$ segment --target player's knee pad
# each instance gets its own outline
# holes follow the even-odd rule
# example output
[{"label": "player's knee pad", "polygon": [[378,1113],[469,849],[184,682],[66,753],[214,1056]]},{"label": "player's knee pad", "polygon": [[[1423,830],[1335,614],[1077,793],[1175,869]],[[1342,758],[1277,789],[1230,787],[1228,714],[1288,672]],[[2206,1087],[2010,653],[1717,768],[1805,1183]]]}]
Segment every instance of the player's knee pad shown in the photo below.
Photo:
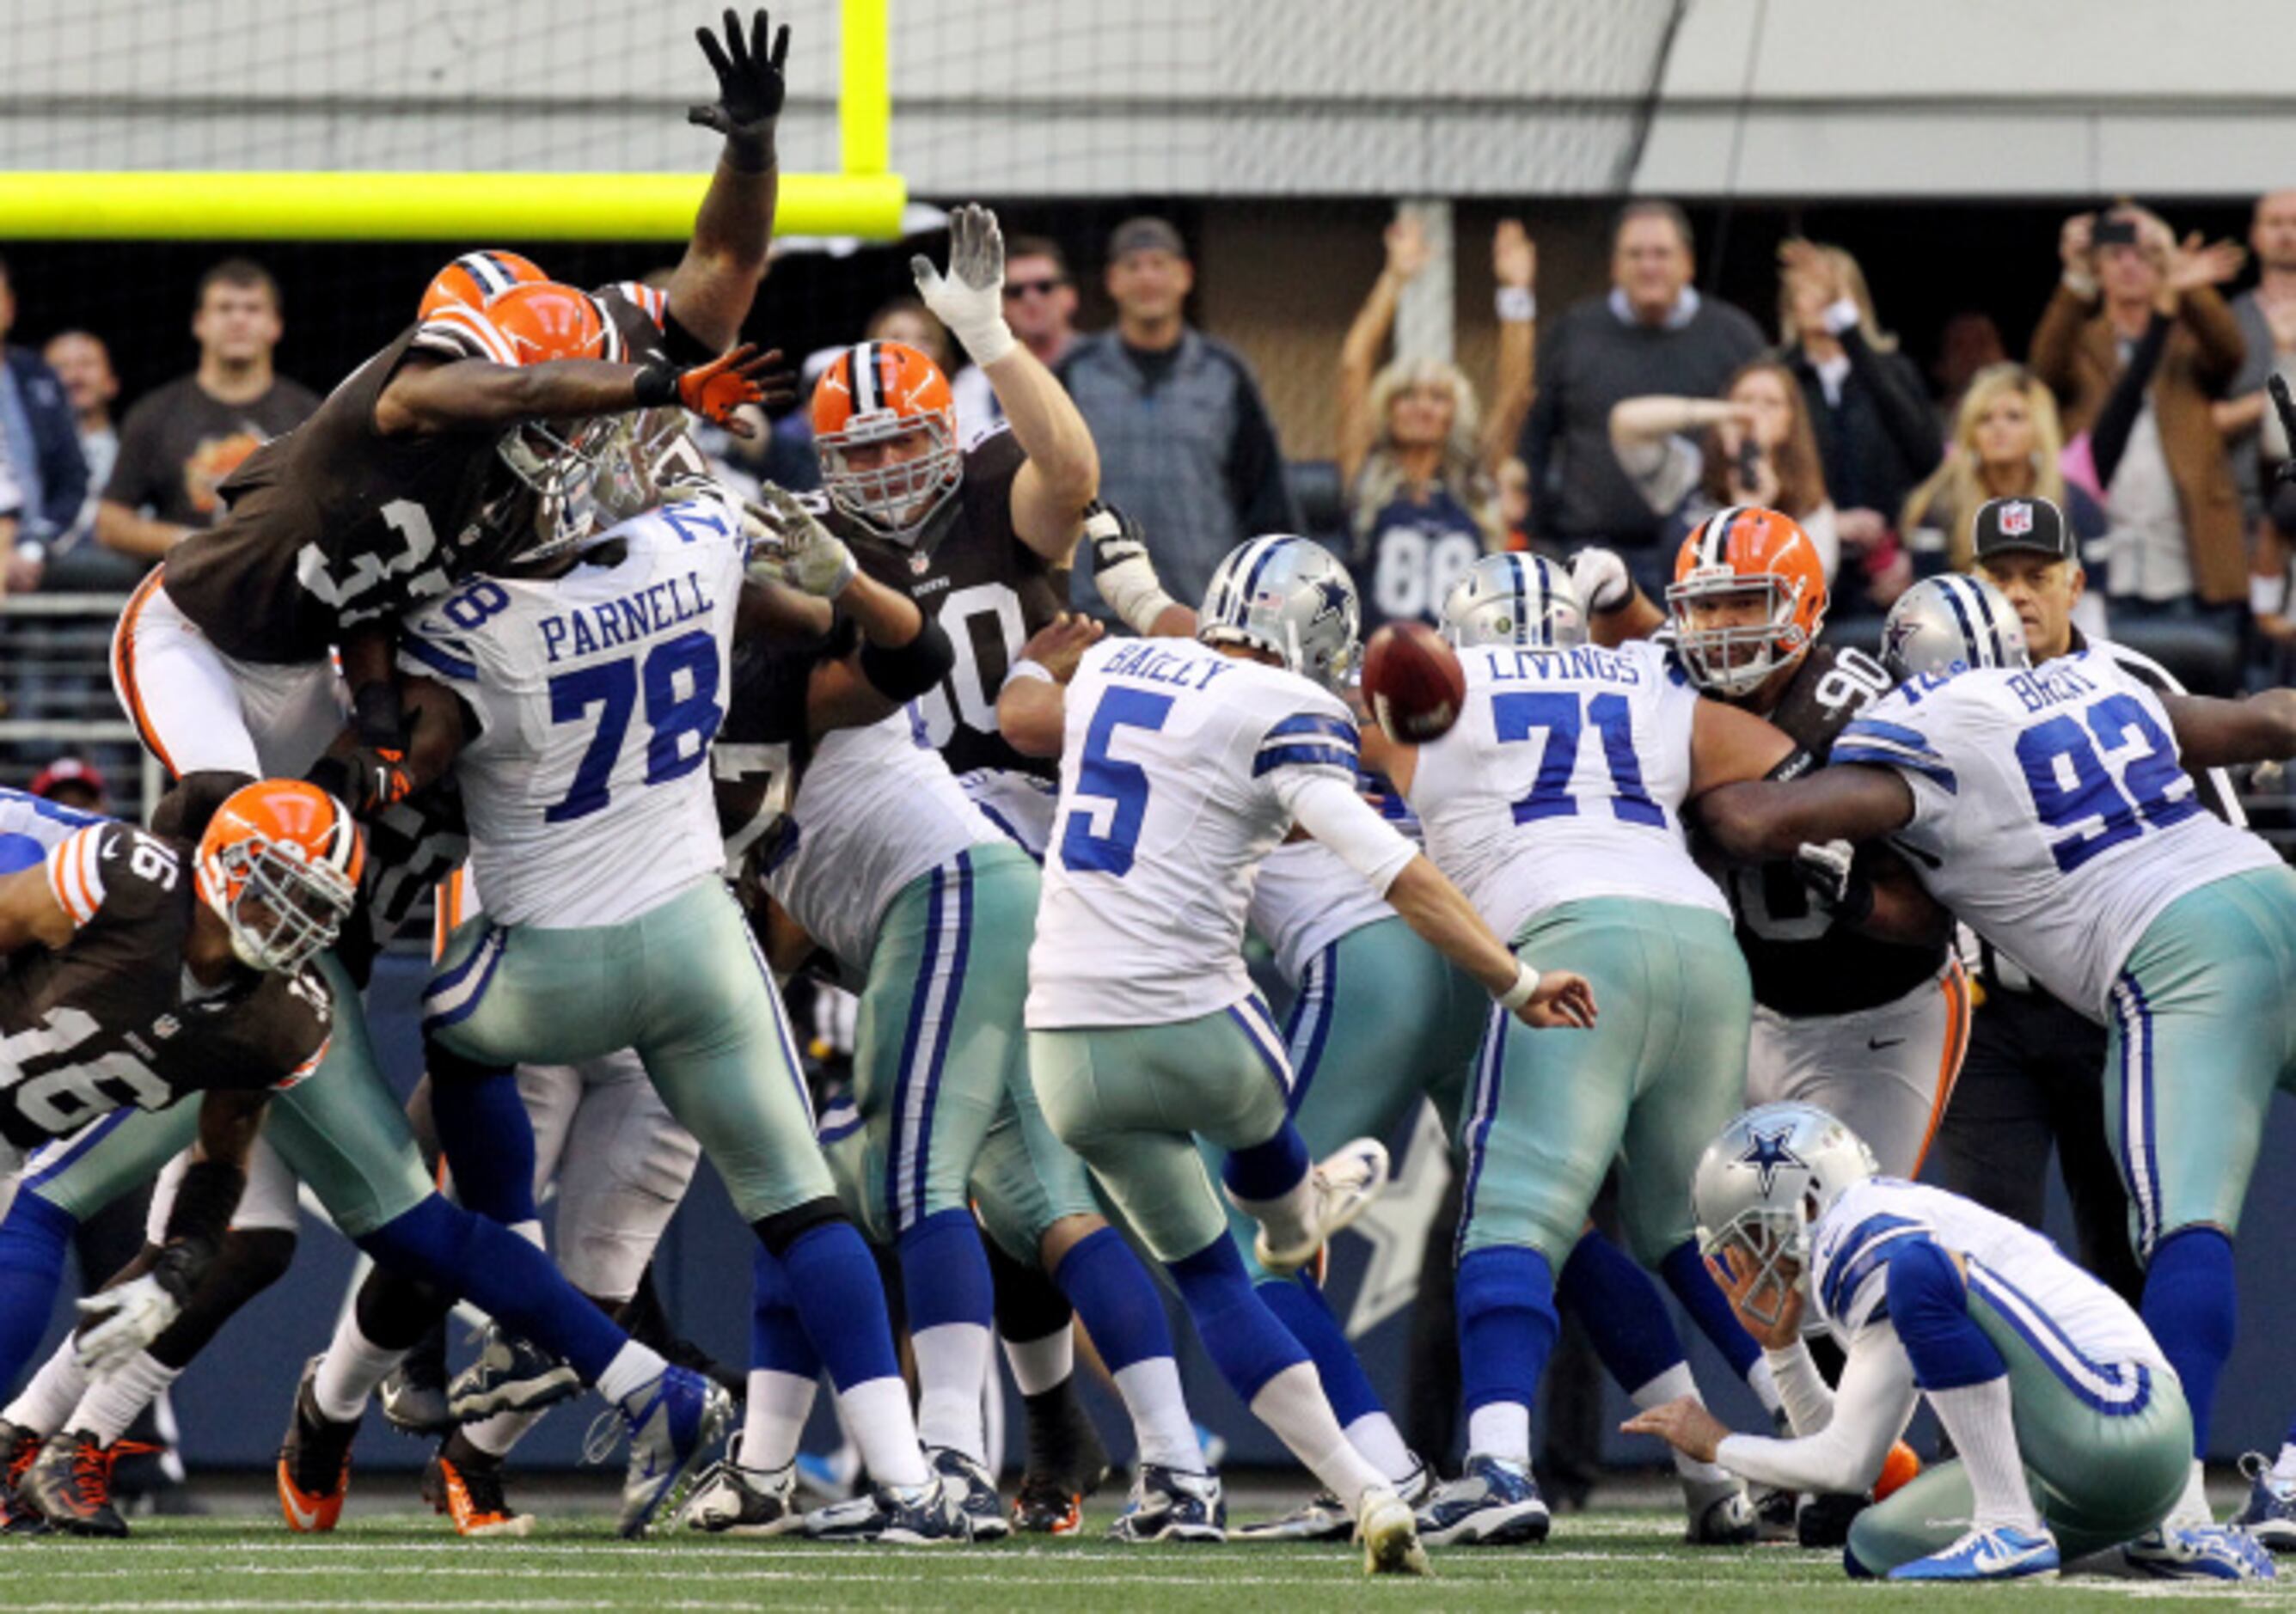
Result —
[{"label": "player's knee pad", "polygon": [[791,1246],[805,1234],[824,1225],[849,1221],[841,1202],[833,1196],[824,1196],[757,1220],[750,1225],[767,1250],[778,1259],[785,1257]]},{"label": "player's knee pad", "polygon": [[234,771],[203,770],[188,773],[163,796],[152,810],[151,823],[152,833],[171,839],[197,842],[222,802],[240,788],[255,782],[252,776]]}]

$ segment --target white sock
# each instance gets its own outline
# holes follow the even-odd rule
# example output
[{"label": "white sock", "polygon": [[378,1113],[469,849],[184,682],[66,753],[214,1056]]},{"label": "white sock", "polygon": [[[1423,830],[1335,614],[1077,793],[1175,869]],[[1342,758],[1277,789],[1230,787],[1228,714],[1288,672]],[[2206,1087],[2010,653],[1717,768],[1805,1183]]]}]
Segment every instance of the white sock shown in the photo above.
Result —
[{"label": "white sock", "polygon": [[1765,1411],[1774,1418],[1784,1409],[1784,1398],[1767,1360],[1759,1356],[1746,1375],[1746,1382],[1760,1402]]},{"label": "white sock", "polygon": [[787,1466],[794,1460],[816,1397],[817,1381],[773,1370],[752,1369],[749,1372],[739,1466],[750,1471],[773,1471]]},{"label": "white sock", "polygon": [[515,1224],[508,1225],[511,1232],[528,1241],[538,1249],[546,1250],[546,1244],[543,1225],[538,1219],[527,1219]]},{"label": "white sock", "polygon": [[67,1336],[17,1397],[0,1413],[0,1418],[45,1437],[66,1431],[66,1421],[86,1392],[91,1379],[78,1360],[74,1341]]},{"label": "white sock", "polygon": [[1284,1195],[1270,1200],[1250,1200],[1231,1192],[1230,1197],[1238,1208],[1266,1228],[1269,1243],[1281,1248],[1294,1248],[1316,1237],[1315,1215],[1317,1202],[1312,1168]]},{"label": "white sock", "polygon": [[2036,1532],[2042,1527],[2033,1505],[2013,1425],[2009,1382],[2005,1375],[1972,1385],[1927,1392],[1931,1403],[1965,1467],[1972,1494],[1972,1528],[2008,1526]]},{"label": "white sock", "polygon": [[1115,1373],[1114,1381],[1132,1420],[1140,1462],[1198,1473],[1206,1466],[1173,1356],[1157,1356],[1139,1360]]},{"label": "white sock", "polygon": [[918,1436],[928,1447],[950,1447],[978,1462],[986,1462],[983,1395],[990,1358],[990,1333],[987,1326],[967,1323],[940,1323],[912,1334],[912,1345],[920,1387],[916,1421]]},{"label": "white sock", "polygon": [[151,1402],[180,1376],[182,1369],[167,1366],[146,1351],[138,1352],[122,1369],[95,1381],[70,1414],[66,1429],[92,1434],[100,1446],[114,1443]]},{"label": "white sock", "polygon": [[594,1388],[603,1399],[618,1405],[654,1381],[668,1366],[664,1357],[650,1348],[633,1340],[626,1343],[611,1361]]},{"label": "white sock", "polygon": [[[1630,1400],[1638,1410],[1647,1410],[1686,1396],[1694,1399],[1701,1398],[1687,1363],[1679,1363],[1630,1392]],[[1685,1479],[1705,1483],[1726,1482],[1730,1477],[1717,1465],[1699,1461],[1676,1449],[1673,1454],[1677,1474]]]},{"label": "white sock", "polygon": [[2271,1471],[2271,1479],[2283,1483],[2296,1483],[2296,1442],[2284,1442]]},{"label": "white sock", "polygon": [[1349,1442],[1390,1479],[1399,1487],[1422,1466],[1386,1411],[1366,1413],[1345,1428]]},{"label": "white sock", "polygon": [[506,1455],[524,1435],[540,1421],[546,1408],[502,1412],[478,1421],[463,1425],[461,1431],[472,1446],[490,1456],[499,1458]]},{"label": "white sock", "polygon": [[1299,1362],[1267,1380],[1250,1403],[1250,1411],[1282,1439],[1289,1450],[1353,1512],[1357,1511],[1365,1489],[1387,1486],[1386,1479],[1350,1442],[1341,1429],[1311,1363]]},{"label": "white sock", "polygon": [[1494,1401],[1475,1408],[1469,1415],[1467,1450],[1471,1454],[1492,1456],[1527,1469],[1529,1465],[1529,1409],[1526,1405],[1506,1401]]},{"label": "white sock", "polygon": [[837,1398],[866,1469],[879,1484],[901,1487],[925,1483],[931,1475],[920,1449],[905,1384],[898,1376],[866,1381],[840,1392]]},{"label": "white sock", "polygon": [[2167,1528],[2208,1528],[2215,1522],[2205,1492],[2205,1475],[2202,1462],[2195,1458],[2189,1468],[2185,1488],[2164,1523]]},{"label": "white sock", "polygon": [[364,1335],[357,1323],[355,1307],[346,1308],[314,1378],[313,1393],[318,1412],[332,1421],[347,1422],[360,1418],[374,1389],[409,1354],[405,1350],[380,1347]]},{"label": "white sock", "polygon": [[1075,1356],[1072,1328],[1063,1328],[1037,1340],[1018,1342],[1008,1340],[1004,1341],[1004,1355],[1017,1387],[1023,1397],[1033,1397],[1052,1389],[1073,1375]]}]

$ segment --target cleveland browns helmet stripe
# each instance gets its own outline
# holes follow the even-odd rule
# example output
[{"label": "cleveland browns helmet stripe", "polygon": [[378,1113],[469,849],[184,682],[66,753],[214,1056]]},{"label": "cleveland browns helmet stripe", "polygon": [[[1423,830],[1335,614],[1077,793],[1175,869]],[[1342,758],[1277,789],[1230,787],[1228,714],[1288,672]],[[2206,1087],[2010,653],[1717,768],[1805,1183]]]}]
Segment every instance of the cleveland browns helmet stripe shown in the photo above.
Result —
[{"label": "cleveland browns helmet stripe", "polygon": [[[1824,566],[1814,543],[1796,520],[1778,512],[1757,506],[1730,506],[1716,512],[1684,538],[1666,597],[1684,667],[1702,689],[1725,696],[1744,696],[1803,654],[1818,635],[1828,601]],[[1765,602],[1759,621],[1722,620],[1722,602],[1759,594]]]}]

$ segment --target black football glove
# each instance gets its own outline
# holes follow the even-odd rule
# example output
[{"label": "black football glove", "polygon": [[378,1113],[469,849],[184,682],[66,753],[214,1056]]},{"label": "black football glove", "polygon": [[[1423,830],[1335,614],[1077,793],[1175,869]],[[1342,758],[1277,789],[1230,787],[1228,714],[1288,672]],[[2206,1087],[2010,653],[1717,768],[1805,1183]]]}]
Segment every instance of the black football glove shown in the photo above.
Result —
[{"label": "black football glove", "polygon": [[306,780],[330,792],[347,806],[355,816],[364,817],[405,799],[411,793],[411,780],[405,765],[405,753],[401,749],[359,743],[344,752],[324,756],[308,771]]},{"label": "black football glove", "polygon": [[729,6],[724,13],[724,44],[708,29],[697,29],[695,35],[718,78],[721,95],[715,103],[691,107],[688,121],[719,131],[725,136],[739,167],[757,172],[775,161],[775,128],[787,93],[783,67],[788,51],[789,31],[786,23],[773,34],[770,52],[767,48],[769,13],[761,7],[754,12],[751,36],[745,41],[737,12]]}]

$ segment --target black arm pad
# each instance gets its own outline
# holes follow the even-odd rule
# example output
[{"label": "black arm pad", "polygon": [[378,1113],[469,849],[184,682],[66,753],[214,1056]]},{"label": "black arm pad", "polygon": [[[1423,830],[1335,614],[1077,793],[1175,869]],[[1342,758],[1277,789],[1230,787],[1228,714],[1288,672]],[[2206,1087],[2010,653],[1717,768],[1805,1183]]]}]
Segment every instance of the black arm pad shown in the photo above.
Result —
[{"label": "black arm pad", "polygon": [[892,649],[865,642],[859,654],[859,667],[871,685],[888,699],[904,703],[933,690],[954,666],[954,649],[949,638],[935,619],[929,615],[924,618],[922,629],[908,644]]}]

